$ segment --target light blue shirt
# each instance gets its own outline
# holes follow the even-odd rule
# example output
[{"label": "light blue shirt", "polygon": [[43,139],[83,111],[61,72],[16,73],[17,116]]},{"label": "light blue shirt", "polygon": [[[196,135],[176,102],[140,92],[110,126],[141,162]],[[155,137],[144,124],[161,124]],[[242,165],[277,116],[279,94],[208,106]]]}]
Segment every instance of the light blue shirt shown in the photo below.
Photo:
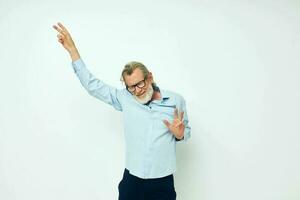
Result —
[{"label": "light blue shirt", "polygon": [[[102,101],[111,105],[117,110],[123,112],[124,122],[125,152],[125,167],[129,170],[132,175],[145,179],[163,177],[172,174],[176,171],[176,143],[179,142],[185,141],[190,138],[190,130],[184,98],[176,93],[160,89],[162,99],[151,101],[149,105],[144,105],[140,103],[125,89],[118,89],[109,85],[98,79],[87,69],[82,59],[78,59],[72,63],[73,68],[82,85],[88,92],[91,95]],[[176,141],[174,136],[162,121],[166,118],[171,124],[173,120],[175,107],[184,112],[184,122],[185,126],[184,137],[181,141]]]}]

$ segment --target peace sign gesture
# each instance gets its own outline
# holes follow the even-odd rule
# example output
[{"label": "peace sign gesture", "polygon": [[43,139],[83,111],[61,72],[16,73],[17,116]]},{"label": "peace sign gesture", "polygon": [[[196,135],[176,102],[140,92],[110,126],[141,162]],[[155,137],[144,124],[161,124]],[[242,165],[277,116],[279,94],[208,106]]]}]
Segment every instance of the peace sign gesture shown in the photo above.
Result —
[{"label": "peace sign gesture", "polygon": [[62,24],[58,22],[58,26],[54,25],[53,26],[54,29],[58,31],[58,36],[57,34],[58,39],[58,43],[59,41],[63,46],[70,54],[72,58],[73,61],[79,58],[80,57],[79,53],[71,36],[67,29]]},{"label": "peace sign gesture", "polygon": [[66,28],[60,23],[58,21],[58,26],[54,25],[53,24],[53,28],[57,30],[59,34],[57,35],[58,39],[58,40],[63,46],[66,50],[70,52],[73,47],[74,49],[75,45],[72,39],[70,34]]},{"label": "peace sign gesture", "polygon": [[184,136],[184,132],[185,126],[183,122],[183,118],[184,114],[183,110],[181,113],[177,108],[175,108],[174,113],[174,118],[172,124],[169,121],[165,120],[163,121],[164,123],[175,137],[178,139],[182,139]]}]

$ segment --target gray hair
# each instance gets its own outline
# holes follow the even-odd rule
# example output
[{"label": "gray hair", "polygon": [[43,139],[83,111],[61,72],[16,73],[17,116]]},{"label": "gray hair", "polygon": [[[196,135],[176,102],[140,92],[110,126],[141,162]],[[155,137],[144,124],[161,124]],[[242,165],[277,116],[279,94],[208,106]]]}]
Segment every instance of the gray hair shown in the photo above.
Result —
[{"label": "gray hair", "polygon": [[124,75],[131,75],[136,68],[139,68],[142,72],[144,76],[144,78],[148,78],[147,77],[149,73],[149,70],[147,69],[145,65],[140,62],[134,61],[132,61],[130,62],[125,65],[123,70],[122,71],[120,80],[125,83],[125,80]]}]

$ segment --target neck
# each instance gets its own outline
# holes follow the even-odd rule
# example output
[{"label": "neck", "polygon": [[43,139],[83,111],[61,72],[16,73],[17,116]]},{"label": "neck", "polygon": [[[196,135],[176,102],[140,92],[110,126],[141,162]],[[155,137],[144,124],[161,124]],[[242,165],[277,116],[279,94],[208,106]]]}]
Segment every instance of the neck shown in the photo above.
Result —
[{"label": "neck", "polygon": [[152,100],[157,100],[161,99],[161,96],[159,87],[156,87],[158,86],[154,83],[152,83],[152,86],[154,91],[152,97],[151,101]]},{"label": "neck", "polygon": [[152,100],[157,100],[161,99],[161,95],[159,91],[154,91],[153,93]]}]

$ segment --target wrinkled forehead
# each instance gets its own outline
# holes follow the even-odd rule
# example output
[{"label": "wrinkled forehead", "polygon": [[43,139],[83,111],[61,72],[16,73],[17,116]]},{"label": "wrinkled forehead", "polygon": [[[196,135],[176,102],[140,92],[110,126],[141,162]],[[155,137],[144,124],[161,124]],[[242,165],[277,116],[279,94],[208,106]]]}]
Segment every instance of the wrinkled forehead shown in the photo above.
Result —
[{"label": "wrinkled forehead", "polygon": [[125,84],[128,86],[130,86],[134,85],[143,80],[144,80],[144,76],[142,70],[138,68],[136,68],[131,75],[129,75],[125,74],[124,77]]}]

